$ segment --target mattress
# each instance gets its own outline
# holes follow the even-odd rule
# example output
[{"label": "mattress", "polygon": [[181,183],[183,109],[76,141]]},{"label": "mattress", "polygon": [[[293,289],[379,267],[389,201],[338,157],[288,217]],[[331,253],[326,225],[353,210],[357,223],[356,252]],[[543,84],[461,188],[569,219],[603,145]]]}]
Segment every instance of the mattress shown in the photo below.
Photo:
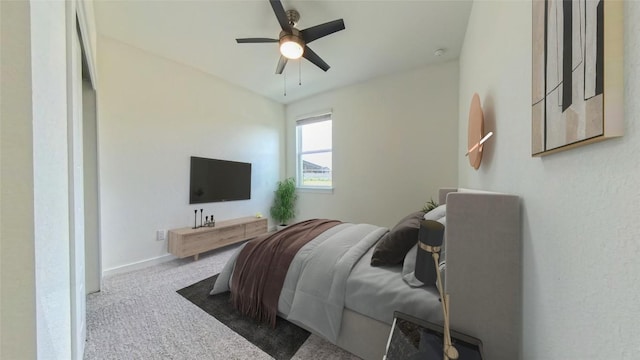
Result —
[{"label": "mattress", "polygon": [[347,281],[345,307],[351,310],[390,325],[393,321],[394,311],[399,311],[424,320],[438,323],[442,323],[442,310],[438,292],[435,286],[411,287],[402,279],[402,265],[374,267],[370,265],[371,257],[375,248],[373,246],[355,265]]}]

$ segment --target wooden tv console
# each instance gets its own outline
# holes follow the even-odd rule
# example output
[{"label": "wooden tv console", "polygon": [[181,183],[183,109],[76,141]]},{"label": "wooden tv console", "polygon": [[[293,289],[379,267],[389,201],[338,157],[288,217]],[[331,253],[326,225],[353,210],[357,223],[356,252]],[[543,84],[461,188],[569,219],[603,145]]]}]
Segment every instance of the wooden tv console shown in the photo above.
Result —
[{"label": "wooden tv console", "polygon": [[221,221],[217,221],[214,227],[209,227],[191,228],[189,227],[169,230],[169,252],[180,258],[192,256],[198,261],[199,254],[208,251],[247,240],[266,233],[268,229],[266,218],[248,217]]}]

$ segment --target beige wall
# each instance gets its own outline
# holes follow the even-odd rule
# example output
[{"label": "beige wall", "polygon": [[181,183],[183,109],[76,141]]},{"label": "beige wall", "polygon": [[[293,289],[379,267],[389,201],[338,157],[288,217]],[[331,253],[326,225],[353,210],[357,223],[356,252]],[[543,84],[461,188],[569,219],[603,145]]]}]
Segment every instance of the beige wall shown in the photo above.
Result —
[{"label": "beige wall", "polygon": [[438,197],[437,189],[457,183],[457,148],[455,143],[457,128],[458,63],[453,61],[380,78],[319,95],[287,105],[287,175],[295,175],[295,120],[301,116],[329,109],[333,110],[333,172],[334,192],[324,193],[299,191],[297,220],[317,217],[328,217],[353,222],[363,222],[386,226],[392,226],[405,215],[422,208],[425,203],[432,198],[437,201]]},{"label": "beige wall", "polygon": [[[167,241],[156,241],[156,231],[193,225],[194,209],[204,208],[204,214],[214,214],[217,220],[221,220],[254,215],[259,212],[266,215],[273,199],[273,191],[283,169],[284,143],[284,106],[194,69],[165,59],[106,37],[99,36],[98,43],[100,89],[97,94],[100,172],[100,202],[102,255],[103,269],[108,272],[134,268],[137,263],[155,259],[161,261],[167,259]],[[190,155],[252,163],[252,189],[251,200],[195,205],[188,205]]]},{"label": "beige wall", "polygon": [[2,47],[0,54],[1,99],[0,114],[0,169],[0,352],[0,359],[36,359],[36,327],[34,229],[33,152],[32,101],[31,96],[30,10],[28,1],[1,1],[0,6],[0,32]]},{"label": "beige wall", "polygon": [[[520,195],[523,201],[523,359],[636,359],[640,350],[638,316],[640,312],[640,222],[639,154],[640,150],[639,113],[640,78],[637,73],[640,57],[640,2],[630,1],[624,3],[625,59],[625,137],[579,148],[540,158],[531,158],[531,1],[475,1],[471,15],[460,62],[459,145],[459,186],[508,192]],[[479,93],[488,123],[495,127],[496,135],[488,144],[482,167],[477,171],[473,170],[462,156],[466,141],[467,121],[466,116],[473,91]]]}]

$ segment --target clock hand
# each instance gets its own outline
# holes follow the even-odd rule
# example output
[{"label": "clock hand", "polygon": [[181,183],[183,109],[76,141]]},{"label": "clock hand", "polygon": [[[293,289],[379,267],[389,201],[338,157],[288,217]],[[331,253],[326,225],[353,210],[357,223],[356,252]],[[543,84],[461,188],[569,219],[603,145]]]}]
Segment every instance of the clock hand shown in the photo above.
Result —
[{"label": "clock hand", "polygon": [[477,143],[471,147],[465,155],[466,156],[477,148],[490,138],[493,134],[493,132],[489,132]]}]

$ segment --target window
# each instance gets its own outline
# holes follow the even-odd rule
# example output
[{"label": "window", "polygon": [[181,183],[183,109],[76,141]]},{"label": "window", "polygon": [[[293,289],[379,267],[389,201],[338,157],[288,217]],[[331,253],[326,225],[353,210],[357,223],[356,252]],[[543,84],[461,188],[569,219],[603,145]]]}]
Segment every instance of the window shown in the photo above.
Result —
[{"label": "window", "polygon": [[297,131],[297,179],[299,187],[326,189],[332,189],[332,118],[330,113],[316,116],[304,118],[297,121],[296,125]]}]

